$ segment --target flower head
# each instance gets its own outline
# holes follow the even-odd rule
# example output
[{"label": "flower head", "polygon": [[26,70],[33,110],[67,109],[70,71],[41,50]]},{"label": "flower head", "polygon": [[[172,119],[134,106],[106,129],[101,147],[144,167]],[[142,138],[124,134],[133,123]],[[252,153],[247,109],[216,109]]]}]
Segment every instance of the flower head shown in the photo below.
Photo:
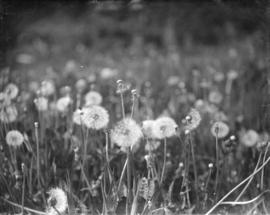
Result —
[{"label": "flower head", "polygon": [[209,95],[209,101],[212,103],[216,104],[220,104],[222,102],[223,98],[222,94],[218,91],[211,91]]},{"label": "flower head", "polygon": [[156,120],[155,120],[153,132],[155,137],[159,139],[167,138],[176,135],[176,131],[177,127],[178,127],[176,123],[172,118],[168,117],[161,117]]},{"label": "flower head", "polygon": [[195,109],[193,108],[186,117],[185,120],[185,129],[190,131],[196,129],[199,125],[201,121],[201,116],[199,112]]},{"label": "flower head", "polygon": [[11,83],[9,84],[5,87],[4,93],[11,99],[13,99],[17,97],[19,90],[18,88],[15,84]]},{"label": "flower head", "polygon": [[84,91],[84,90],[86,87],[87,83],[85,79],[80,79],[76,82],[75,86],[78,92],[80,92]]},{"label": "flower head", "polygon": [[88,92],[85,96],[85,104],[86,106],[93,105],[99,105],[101,104],[103,99],[100,93],[99,93],[95,91],[92,91]]},{"label": "flower head", "polygon": [[6,136],[6,140],[7,144],[14,147],[18,147],[21,146],[24,140],[24,138],[22,134],[22,133],[17,130],[12,130],[8,132]]},{"label": "flower head", "polygon": [[240,138],[241,143],[246,146],[249,147],[251,147],[257,144],[259,140],[259,134],[254,130],[251,129],[247,131],[242,133],[241,137]]},{"label": "flower head", "polygon": [[221,121],[217,121],[219,122],[216,122],[212,125],[211,130],[211,134],[215,137],[220,138],[218,139],[226,137],[229,133],[230,130],[228,125],[225,123]]},{"label": "flower head", "polygon": [[109,79],[115,77],[118,73],[119,72],[115,69],[107,68],[103,68],[100,72],[100,77],[103,79]]},{"label": "flower head", "polygon": [[59,112],[65,112],[69,109],[67,108],[72,104],[72,100],[69,96],[65,96],[60,98],[59,98],[56,104],[56,107]]},{"label": "flower head", "polygon": [[53,82],[51,81],[43,81],[41,84],[40,91],[41,95],[45,96],[49,96],[53,94],[55,91],[55,86]]},{"label": "flower head", "polygon": [[57,214],[65,212],[68,206],[68,202],[66,193],[61,189],[59,188],[53,188],[48,192],[49,196],[49,197],[47,201],[48,204],[47,213],[51,215],[57,215]]},{"label": "flower head", "polygon": [[142,131],[144,135],[148,138],[155,138],[155,136],[153,132],[155,121],[153,120],[146,120],[142,122]]},{"label": "flower head", "polygon": [[38,111],[46,111],[48,108],[48,99],[44,97],[39,97],[35,99],[34,102]]},{"label": "flower head", "polygon": [[100,106],[96,105],[85,108],[83,108],[82,121],[86,127],[97,130],[104,128],[108,125],[109,121],[109,115],[106,109]]},{"label": "flower head", "polygon": [[74,111],[73,116],[73,122],[78,125],[81,125],[82,123],[82,117],[84,110],[85,109],[78,109]]},{"label": "flower head", "polygon": [[15,121],[18,115],[18,112],[15,106],[13,105],[9,105],[9,106],[2,108],[0,112],[0,120],[5,123],[10,123]]},{"label": "flower head", "polygon": [[111,136],[112,142],[116,143],[118,146],[123,147],[130,147],[137,143],[143,135],[140,127],[134,120],[130,118],[126,118],[117,123],[113,130],[112,131]]}]

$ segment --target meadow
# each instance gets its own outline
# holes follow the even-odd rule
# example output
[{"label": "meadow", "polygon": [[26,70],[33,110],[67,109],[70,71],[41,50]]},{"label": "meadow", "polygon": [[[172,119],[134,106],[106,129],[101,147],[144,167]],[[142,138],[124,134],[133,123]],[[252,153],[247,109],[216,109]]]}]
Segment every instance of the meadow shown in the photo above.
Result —
[{"label": "meadow", "polygon": [[[254,8],[239,8],[235,10],[229,6],[185,4],[143,4],[138,0],[123,9],[121,3],[106,2],[92,5],[79,15],[80,10],[65,8],[26,24],[16,26],[16,42],[7,54],[7,64],[0,71],[0,214],[46,214],[50,215],[69,214],[73,215],[92,214],[168,215],[185,214],[270,214],[269,198],[270,184],[269,129],[270,79],[266,57],[267,38],[259,23],[248,24],[259,14]],[[241,19],[248,14],[250,19]],[[197,15],[187,16],[192,12]]]}]

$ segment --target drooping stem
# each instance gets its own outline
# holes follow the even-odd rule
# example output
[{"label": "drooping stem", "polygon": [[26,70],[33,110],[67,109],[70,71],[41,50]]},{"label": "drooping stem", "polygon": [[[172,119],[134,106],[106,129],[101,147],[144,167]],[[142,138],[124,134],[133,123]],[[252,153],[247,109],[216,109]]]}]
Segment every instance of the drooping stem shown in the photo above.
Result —
[{"label": "drooping stem", "polygon": [[237,185],[223,197],[204,215],[208,215],[214,211],[222,202],[236,190],[240,187],[247,181],[259,172],[260,172],[263,167],[270,161],[270,157],[268,157],[268,159],[254,172],[245,179],[242,181]]},{"label": "drooping stem", "polygon": [[[240,193],[235,200],[236,202],[239,201],[239,200],[245,192],[246,190],[249,186],[254,177],[251,177],[250,179],[243,189]],[[260,161],[261,161],[262,153],[260,153],[257,163],[253,172],[253,173],[258,169]]]},{"label": "drooping stem", "polygon": [[[260,189],[263,190],[264,185],[263,181],[264,177],[264,169],[263,167],[261,174],[261,184]],[[270,144],[268,142],[267,145],[263,158],[263,163],[265,161],[266,157],[269,147]]]},{"label": "drooping stem", "polygon": [[164,147],[163,162],[162,171],[160,181],[160,185],[162,185],[165,172],[166,162],[167,148],[167,141],[165,136],[164,141]]}]

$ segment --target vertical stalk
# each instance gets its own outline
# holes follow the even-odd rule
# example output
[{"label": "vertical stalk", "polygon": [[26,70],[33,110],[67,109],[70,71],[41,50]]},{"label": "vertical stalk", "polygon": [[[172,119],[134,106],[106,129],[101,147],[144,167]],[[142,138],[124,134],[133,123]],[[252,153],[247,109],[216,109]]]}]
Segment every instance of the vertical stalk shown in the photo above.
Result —
[{"label": "vertical stalk", "polygon": [[34,123],[35,129],[35,135],[37,147],[37,159],[36,157],[37,161],[36,159],[37,164],[36,162],[37,168],[37,176],[38,186],[39,190],[41,188],[40,179],[40,160],[39,153],[40,155],[39,149],[40,145],[39,147],[39,142],[38,127],[38,122],[36,122]]},{"label": "vertical stalk", "polygon": [[125,111],[124,104],[123,93],[121,90],[120,95],[121,100],[122,114],[124,120],[125,118]]},{"label": "vertical stalk", "polygon": [[126,214],[128,215],[129,213],[130,199],[131,183],[131,176],[130,161],[130,159],[131,155],[130,157],[131,150],[129,146],[127,154],[127,194],[126,209]]},{"label": "vertical stalk", "polygon": [[193,168],[195,181],[196,199],[197,203],[199,203],[199,195],[198,191],[199,187],[198,180],[197,168],[196,164],[195,155],[193,142],[191,136],[191,134],[189,134],[190,143],[191,147],[192,160],[193,164]]},{"label": "vertical stalk", "polygon": [[165,172],[166,162],[167,147],[167,141],[165,136],[164,141],[164,150],[163,163],[161,176],[160,181],[160,185],[162,185]]},{"label": "vertical stalk", "polygon": [[[260,187],[261,191],[263,191],[264,183],[263,184],[264,173],[264,169],[263,167],[261,174],[261,186]],[[267,153],[269,148],[269,143],[267,143],[267,145],[263,158],[263,164],[265,162]]]},{"label": "vertical stalk", "polygon": [[21,205],[22,209],[21,207],[22,213],[21,211],[22,215],[24,214],[24,206],[25,192],[25,167],[24,163],[22,163],[22,167],[23,177],[22,192],[22,196]]},{"label": "vertical stalk", "polygon": [[217,200],[218,196],[217,197],[218,188],[219,172],[219,154],[218,139],[218,134],[217,132],[215,136],[216,142],[216,172],[215,185],[214,190],[215,200]]}]

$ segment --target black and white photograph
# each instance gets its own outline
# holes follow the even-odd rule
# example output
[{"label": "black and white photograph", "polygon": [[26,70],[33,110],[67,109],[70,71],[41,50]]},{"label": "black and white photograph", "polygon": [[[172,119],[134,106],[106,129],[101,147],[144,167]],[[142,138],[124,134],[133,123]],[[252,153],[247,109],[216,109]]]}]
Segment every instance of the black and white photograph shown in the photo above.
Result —
[{"label": "black and white photograph", "polygon": [[122,0],[0,0],[0,215],[194,215],[232,215],[236,214],[257,215],[270,215],[270,0]]}]

